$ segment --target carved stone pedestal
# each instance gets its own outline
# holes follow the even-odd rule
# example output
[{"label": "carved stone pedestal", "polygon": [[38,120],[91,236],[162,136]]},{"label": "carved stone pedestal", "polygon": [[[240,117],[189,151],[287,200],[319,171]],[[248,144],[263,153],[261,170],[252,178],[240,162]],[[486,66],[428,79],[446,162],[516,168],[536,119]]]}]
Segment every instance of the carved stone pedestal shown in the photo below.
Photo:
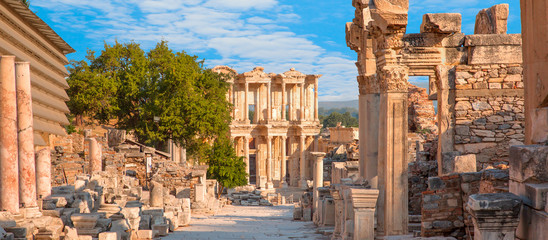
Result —
[{"label": "carved stone pedestal", "polygon": [[474,240],[511,240],[515,239],[515,232],[519,222],[519,215],[522,202],[521,198],[511,193],[495,193],[491,194],[475,194],[470,196],[467,207],[473,218],[474,226]]}]

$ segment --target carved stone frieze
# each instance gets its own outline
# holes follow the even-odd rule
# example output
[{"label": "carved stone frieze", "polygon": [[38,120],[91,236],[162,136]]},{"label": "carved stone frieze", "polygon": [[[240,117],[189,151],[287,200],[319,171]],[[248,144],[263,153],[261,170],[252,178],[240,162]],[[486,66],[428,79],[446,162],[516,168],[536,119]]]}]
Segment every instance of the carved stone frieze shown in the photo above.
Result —
[{"label": "carved stone frieze", "polygon": [[360,95],[379,93],[380,93],[380,87],[379,82],[376,75],[362,75],[357,77],[357,79],[359,86],[359,91]]},{"label": "carved stone frieze", "polygon": [[384,93],[393,92],[408,92],[408,78],[409,70],[407,67],[398,65],[390,65],[388,66],[384,66],[377,71],[378,79],[380,86],[380,91]]}]

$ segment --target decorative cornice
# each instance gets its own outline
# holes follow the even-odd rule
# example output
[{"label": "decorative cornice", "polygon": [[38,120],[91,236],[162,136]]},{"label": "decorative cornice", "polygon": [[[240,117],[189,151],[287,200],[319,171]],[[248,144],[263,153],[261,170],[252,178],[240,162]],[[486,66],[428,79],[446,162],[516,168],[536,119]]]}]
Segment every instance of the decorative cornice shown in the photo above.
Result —
[{"label": "decorative cornice", "polygon": [[396,92],[403,93],[408,91],[408,68],[404,66],[398,65],[393,65],[389,66],[385,66],[377,71],[378,76],[378,80],[380,84],[380,89],[382,93]]},{"label": "decorative cornice", "polygon": [[358,76],[357,79],[359,86],[359,91],[360,95],[362,95],[380,93],[380,86],[376,75],[370,75],[366,76]]}]

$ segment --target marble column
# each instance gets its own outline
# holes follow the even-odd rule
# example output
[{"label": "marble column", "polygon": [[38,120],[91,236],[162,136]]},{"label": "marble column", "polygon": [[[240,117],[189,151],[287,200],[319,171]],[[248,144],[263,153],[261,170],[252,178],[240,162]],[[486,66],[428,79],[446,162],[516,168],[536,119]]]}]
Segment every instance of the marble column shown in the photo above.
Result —
[{"label": "marble column", "polygon": [[359,140],[360,150],[364,153],[360,155],[359,170],[360,176],[369,181],[372,188],[377,188],[378,184],[378,141],[379,127],[380,105],[380,90],[375,75],[368,76],[358,76],[359,90],[360,93],[359,98]]},{"label": "marble column", "polygon": [[267,136],[267,155],[266,168],[267,180],[266,187],[267,189],[271,189],[273,188],[272,175],[272,136]]},{"label": "marble column", "polygon": [[0,128],[2,131],[0,135],[0,204],[0,210],[7,211],[14,213],[19,213],[19,176],[17,124],[17,107],[15,69],[15,56],[0,56]]},{"label": "marble column", "polygon": [[300,121],[305,121],[305,83],[302,83],[301,86],[300,91],[301,89],[300,98]]},{"label": "marble column", "polygon": [[282,121],[286,121],[287,118],[286,113],[287,104],[286,101],[286,84],[284,83],[282,83],[282,115]]},{"label": "marble column", "polygon": [[323,187],[323,161],[324,157],[326,154],[322,152],[311,152],[311,154],[314,158],[314,168],[313,189],[313,208],[314,214],[319,214],[315,212],[318,210],[319,199],[319,193],[318,188]]},{"label": "marble column", "polygon": [[314,121],[319,121],[318,103],[318,79],[316,79],[314,85]]},{"label": "marble column", "polygon": [[244,106],[244,114],[245,114],[243,119],[245,119],[247,123],[249,123],[251,119],[249,119],[249,104],[248,100],[249,90],[249,85],[246,81],[245,85]]},{"label": "marble column", "polygon": [[306,176],[306,161],[305,156],[306,158],[305,149],[305,137],[307,136],[301,136],[303,135],[299,136],[300,140],[299,144],[300,162],[299,160],[300,166],[300,185],[301,189],[307,189],[308,187]]},{"label": "marble column", "polygon": [[249,162],[249,140],[248,136],[244,136],[243,138],[244,140],[244,160],[246,165],[246,169],[248,184],[249,182],[250,171]]},{"label": "marble column", "polygon": [[288,186],[287,181],[286,183],[287,169],[287,161],[286,152],[287,138],[286,136],[282,136],[281,139],[282,142],[281,147],[281,176],[280,187],[285,188],[289,187]]},{"label": "marble column", "polygon": [[271,90],[271,85],[270,81],[267,85],[267,116],[266,118],[267,122],[271,120],[272,116],[272,107]]},{"label": "marble column", "polygon": [[407,234],[408,230],[408,175],[407,170],[408,162],[408,141],[407,137],[408,127],[408,111],[407,102],[408,96],[407,89],[408,70],[406,67],[398,65],[391,65],[382,67],[379,80],[381,86],[380,105],[379,137],[378,176],[379,197],[378,202],[377,216],[378,230],[385,235],[400,235]]},{"label": "marble column", "polygon": [[19,166],[19,187],[20,203],[25,207],[37,207],[36,196],[36,174],[34,148],[33,119],[31,92],[30,69],[30,64],[27,62],[19,62],[15,64],[17,96],[17,112],[18,134]]},{"label": "marble column", "polygon": [[97,141],[95,138],[89,138],[85,140],[87,140],[89,145],[89,160],[90,162],[89,169],[90,174],[96,173],[102,171],[102,161],[101,146]]},{"label": "marble column", "polygon": [[51,197],[51,150],[47,147],[36,152],[36,175],[37,191],[36,189],[38,199],[45,199]]}]

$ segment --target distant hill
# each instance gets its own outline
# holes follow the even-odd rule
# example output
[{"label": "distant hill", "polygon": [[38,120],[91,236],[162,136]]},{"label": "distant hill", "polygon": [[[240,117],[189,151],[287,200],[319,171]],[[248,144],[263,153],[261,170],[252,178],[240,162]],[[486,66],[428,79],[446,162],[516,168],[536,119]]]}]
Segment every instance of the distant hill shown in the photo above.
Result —
[{"label": "distant hill", "polygon": [[329,109],[340,108],[353,108],[358,109],[359,107],[359,101],[357,100],[353,100],[349,101],[331,101],[319,102],[318,105],[319,108]]}]

